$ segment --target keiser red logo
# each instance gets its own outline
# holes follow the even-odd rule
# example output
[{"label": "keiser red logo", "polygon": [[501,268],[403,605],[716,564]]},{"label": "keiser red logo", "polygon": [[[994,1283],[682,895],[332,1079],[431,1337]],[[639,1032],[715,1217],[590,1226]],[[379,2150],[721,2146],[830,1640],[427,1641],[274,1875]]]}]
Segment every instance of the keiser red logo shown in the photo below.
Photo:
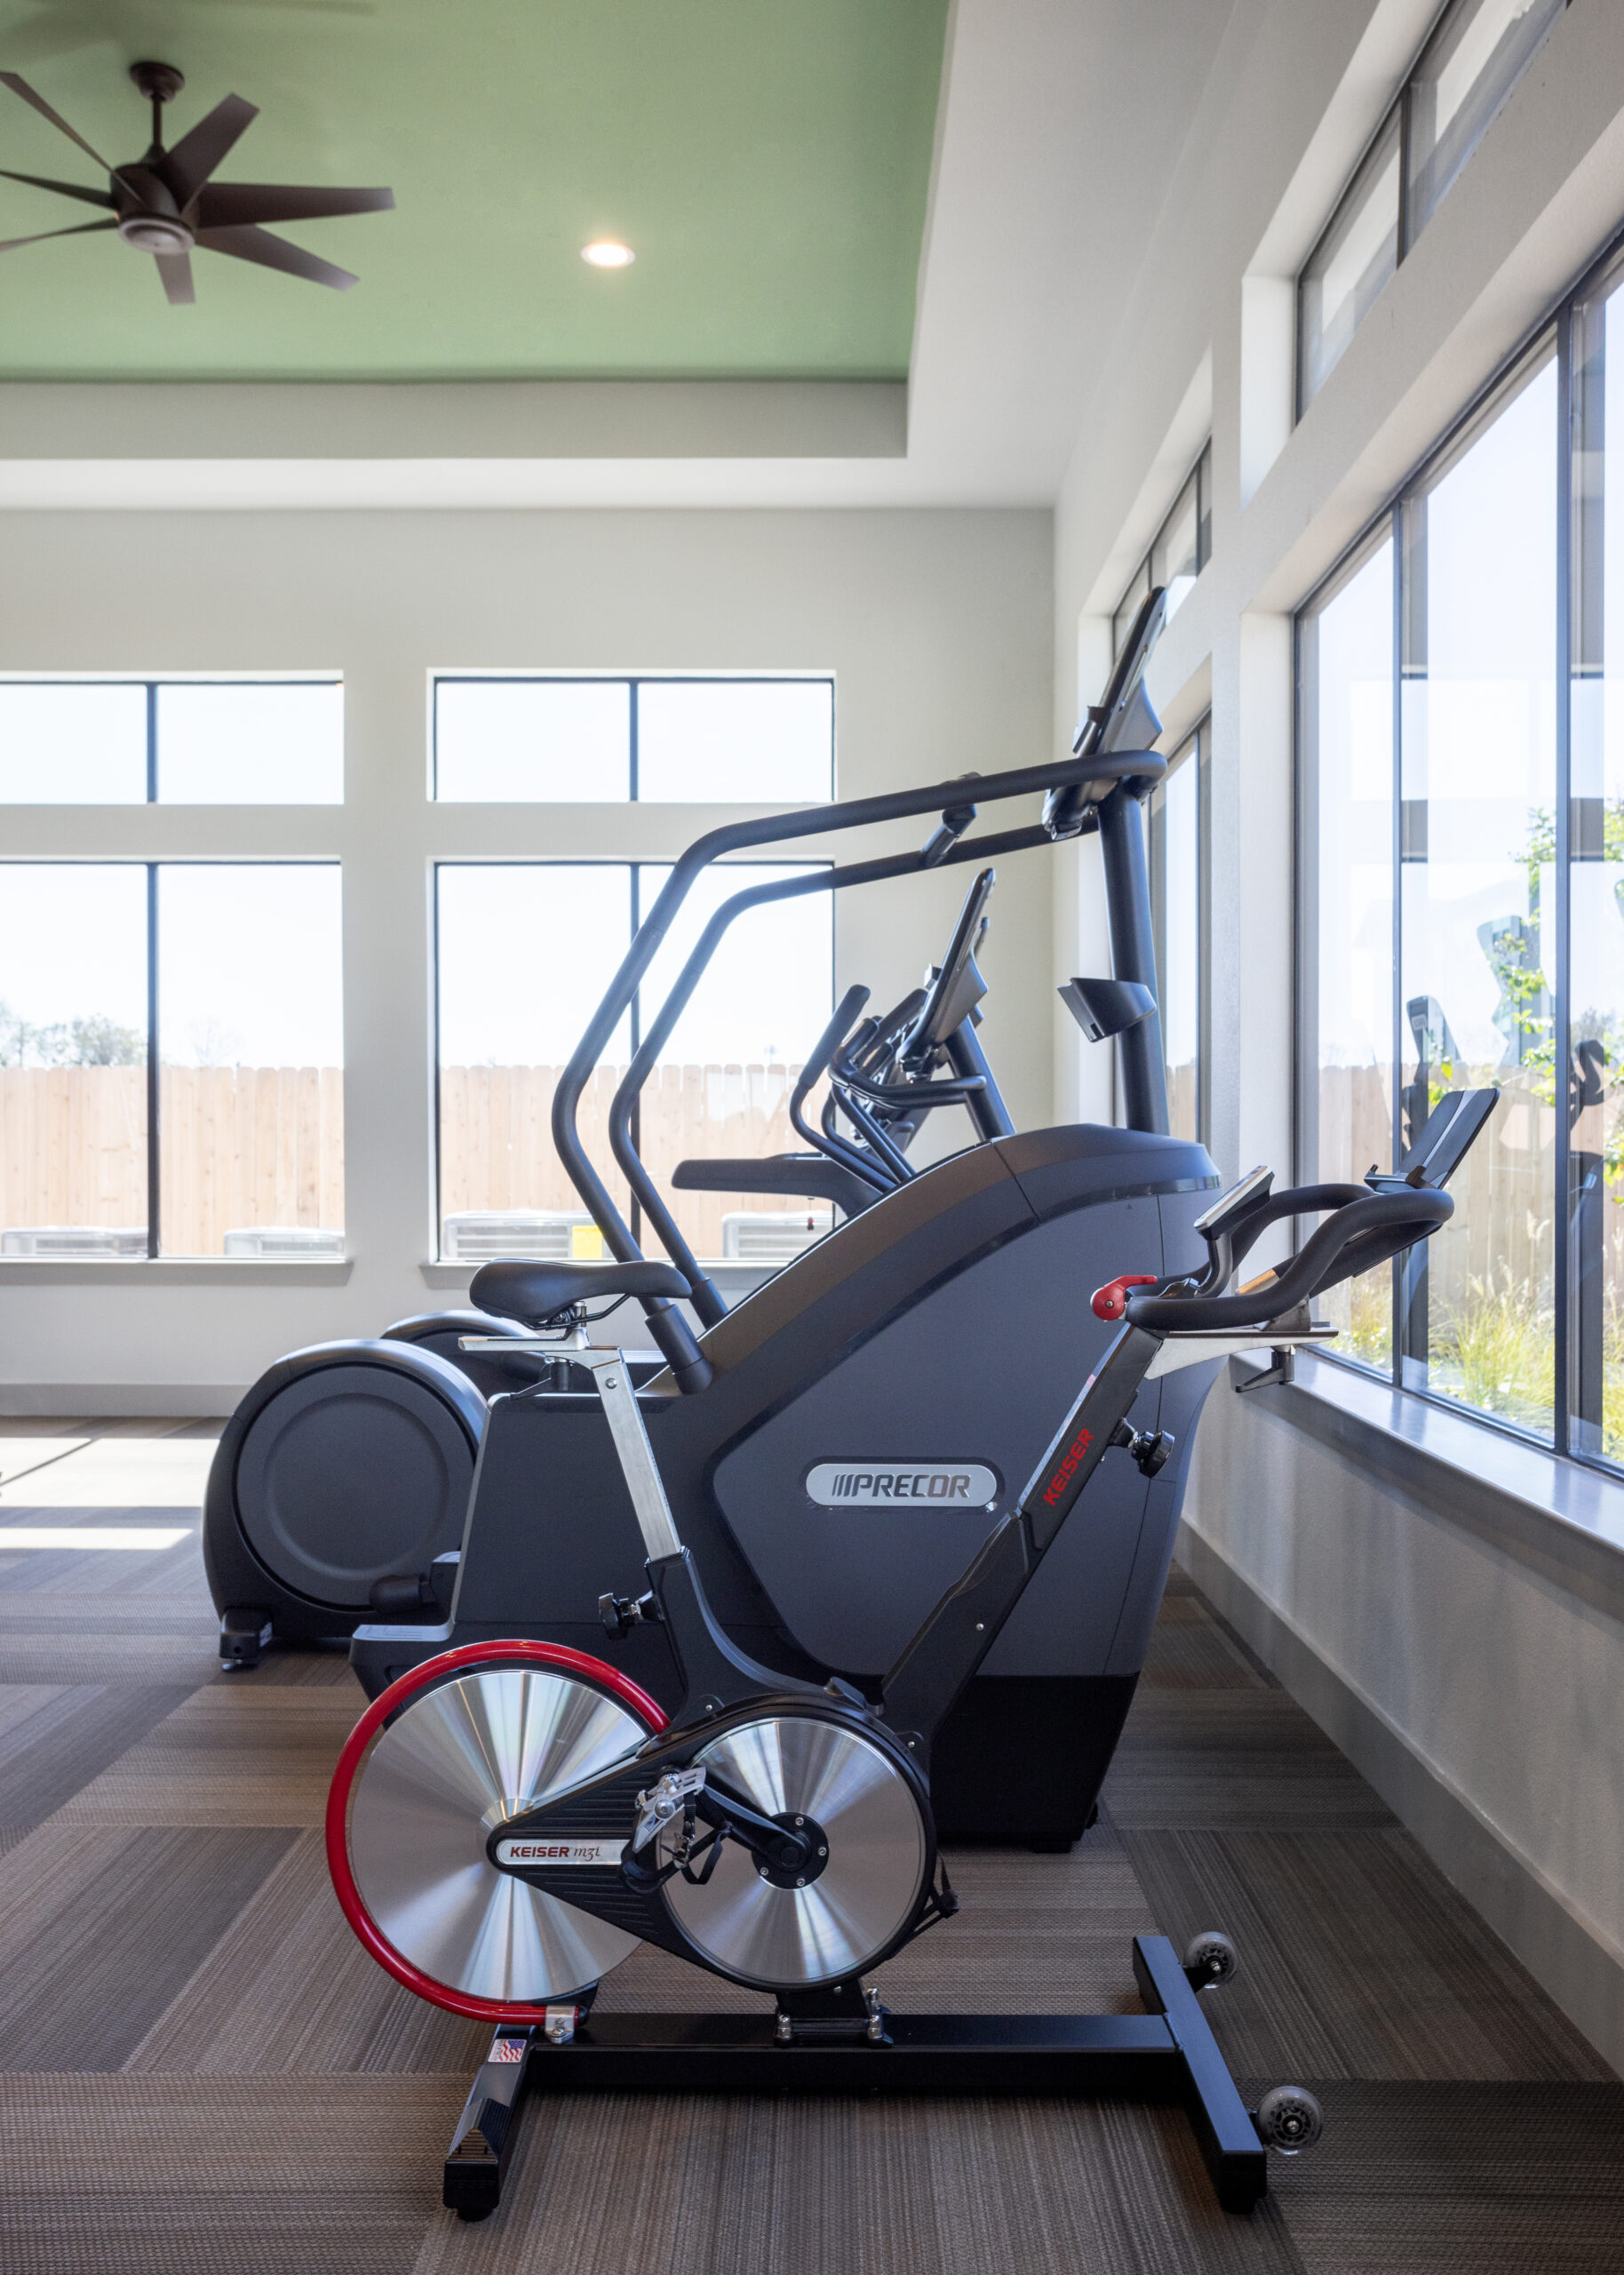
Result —
[{"label": "keiser red logo", "polygon": [[1092,1431],[1085,1427],[1079,1432],[1045,1489],[1043,1497],[1046,1505],[1053,1506],[1059,1498],[1093,1442],[1094,1435]]}]

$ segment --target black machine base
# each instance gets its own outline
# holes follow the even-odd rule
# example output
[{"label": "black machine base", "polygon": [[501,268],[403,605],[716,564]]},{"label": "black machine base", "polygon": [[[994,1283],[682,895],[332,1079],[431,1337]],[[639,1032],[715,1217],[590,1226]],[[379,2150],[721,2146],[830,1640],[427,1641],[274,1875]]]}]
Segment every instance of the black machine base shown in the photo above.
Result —
[{"label": "black machine base", "polygon": [[883,2032],[829,2036],[795,2031],[788,2016],[590,2014],[584,2007],[553,2007],[533,2026],[501,2026],[474,2082],[445,2163],[443,2202],[466,2220],[481,2220],[497,2208],[523,2087],[556,2094],[607,2091],[893,2095],[1090,2095],[1182,2103],[1187,2110],[1222,2207],[1248,2213],[1267,2192],[1266,2151],[1202,2013],[1198,1995],[1166,1937],[1135,1937],[1133,1967],[1146,2014],[1068,2016],[884,2016]]}]

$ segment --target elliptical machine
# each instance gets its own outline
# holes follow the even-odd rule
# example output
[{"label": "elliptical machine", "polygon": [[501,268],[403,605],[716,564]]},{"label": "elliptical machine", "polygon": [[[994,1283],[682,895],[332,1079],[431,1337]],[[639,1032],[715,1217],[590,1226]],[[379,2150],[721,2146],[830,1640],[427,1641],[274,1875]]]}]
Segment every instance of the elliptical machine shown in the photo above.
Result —
[{"label": "elliptical machine", "polygon": [[[328,1856],[341,1908],[372,1957],[425,2000],[498,2025],[445,2163],[444,2201],[469,2219],[494,2209],[526,2073],[553,2093],[587,2090],[1123,2093],[1183,2101],[1225,2208],[1249,2210],[1266,2191],[1265,2147],[1294,2153],[1319,2135],[1318,2104],[1302,2087],[1278,2087],[1247,2112],[1197,2002],[1237,1966],[1227,1938],[1208,1932],[1179,1961],[1163,1936],[1135,1937],[1133,1965],[1147,2015],[896,2016],[864,1976],[959,1907],[937,1848],[932,1760],[951,1714],[1047,1560],[1083,1528],[1078,1512],[1115,1448],[1144,1476],[1166,1458],[1166,1435],[1133,1419],[1145,1387],[1261,1345],[1286,1375],[1294,1349],[1331,1331],[1310,1323],[1311,1299],[1426,1239],[1453,1213],[1442,1185],[1494,1104],[1493,1091],[1452,1096],[1433,1114],[1404,1174],[1272,1193],[1270,1172],[1256,1170],[1198,1220],[1206,1268],[1177,1278],[1125,1272],[1094,1294],[1094,1315],[1120,1327],[1024,1486],[868,1696],[845,1681],[792,1679],[742,1652],[717,1619],[667,1499],[644,1424],[658,1396],[633,1390],[621,1352],[577,1347],[594,1379],[647,1552],[641,1617],[665,1634],[681,1688],[670,1716],[613,1664],[546,1643],[491,1641],[425,1662],[372,1703],[343,1751],[326,1812]],[[596,1984],[642,1940],[775,2000],[768,2014],[593,2016]],[[1325,1218],[1290,1260],[1226,1296],[1236,1266],[1271,1224],[1316,1215]]]}]

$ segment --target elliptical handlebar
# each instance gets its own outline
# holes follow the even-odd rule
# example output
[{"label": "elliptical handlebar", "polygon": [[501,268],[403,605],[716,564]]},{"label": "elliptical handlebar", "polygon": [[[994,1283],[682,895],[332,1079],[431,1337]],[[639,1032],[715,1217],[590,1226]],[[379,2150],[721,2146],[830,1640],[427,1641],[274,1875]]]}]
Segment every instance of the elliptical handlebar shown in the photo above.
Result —
[{"label": "elliptical handlebar", "polygon": [[806,1059],[792,1092],[790,1111],[792,1120],[848,1036],[867,1002],[871,991],[859,983],[848,989],[834,1014]]}]

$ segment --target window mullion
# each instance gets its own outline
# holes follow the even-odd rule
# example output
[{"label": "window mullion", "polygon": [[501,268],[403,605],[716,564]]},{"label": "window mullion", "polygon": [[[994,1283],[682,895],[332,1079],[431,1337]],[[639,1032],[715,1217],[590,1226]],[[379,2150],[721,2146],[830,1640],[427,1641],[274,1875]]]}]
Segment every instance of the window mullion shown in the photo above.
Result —
[{"label": "window mullion", "polygon": [[1555,1235],[1553,1241],[1554,1366],[1553,1438],[1557,1454],[1569,1451],[1573,1397],[1570,1306],[1572,1302],[1575,1223],[1570,1101],[1572,1079],[1571,1018],[1571,913],[1572,799],[1571,740],[1572,431],[1573,410],[1572,332],[1576,310],[1571,303],[1557,322],[1556,551],[1555,882],[1556,937],[1553,1017],[1554,1191]]},{"label": "window mullion", "polygon": [[[1405,502],[1401,499],[1392,509],[1392,770],[1390,841],[1392,975],[1390,1020],[1391,1166],[1402,1156],[1402,1114],[1404,1001],[1403,855],[1404,851],[1404,707],[1408,559],[1405,540]],[[1397,1257],[1389,1265],[1392,1313],[1391,1372],[1395,1387],[1404,1388],[1405,1319],[1403,1271]]]},{"label": "window mullion", "polygon": [[[630,892],[629,897],[630,924],[628,952],[641,926],[641,863],[633,862],[629,865]],[[630,1057],[634,1061],[641,1043],[641,982],[633,992],[629,1009]],[[632,682],[632,721],[631,768],[632,799],[637,797],[637,682]],[[629,1194],[629,1224],[634,1245],[641,1249],[642,1240],[642,1207],[637,1193],[633,1188]],[[642,1145],[640,1091],[632,1102],[630,1119],[633,1148],[641,1159]]]},{"label": "window mullion", "polygon": [[[156,1259],[161,1253],[160,1172],[161,1063],[159,1026],[159,989],[158,864],[147,864],[147,1258]],[[155,690],[148,689],[149,715]]]}]

